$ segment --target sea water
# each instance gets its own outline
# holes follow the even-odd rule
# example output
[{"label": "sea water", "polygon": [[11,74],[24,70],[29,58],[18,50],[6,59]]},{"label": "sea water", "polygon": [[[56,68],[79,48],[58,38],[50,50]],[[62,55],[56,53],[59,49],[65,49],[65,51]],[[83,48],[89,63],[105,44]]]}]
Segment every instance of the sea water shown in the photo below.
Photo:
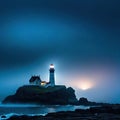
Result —
[{"label": "sea water", "polygon": [[74,111],[76,109],[87,109],[90,107],[88,106],[83,106],[79,105],[81,106],[69,105],[37,105],[21,104],[0,104],[0,119],[2,119],[1,116],[4,115],[8,118],[14,115],[27,115],[31,116],[42,115],[46,115],[48,113],[62,111]]}]

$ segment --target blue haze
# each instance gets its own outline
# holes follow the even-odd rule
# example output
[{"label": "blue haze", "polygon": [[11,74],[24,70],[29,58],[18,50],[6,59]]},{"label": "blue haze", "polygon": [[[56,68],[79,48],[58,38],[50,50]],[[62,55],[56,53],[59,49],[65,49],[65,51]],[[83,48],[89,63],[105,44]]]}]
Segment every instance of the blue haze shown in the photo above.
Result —
[{"label": "blue haze", "polygon": [[[119,88],[120,80],[120,46],[119,48],[120,40],[120,1],[118,0],[62,0],[33,0],[0,0],[0,84],[0,100],[3,100],[5,96],[15,93],[16,89],[24,84],[28,84],[28,81],[32,74],[33,75],[40,74],[43,80],[48,80],[49,71],[48,70],[51,63],[55,64],[56,70],[56,84],[64,84],[67,86],[72,86],[76,90],[76,94],[78,98],[83,96],[88,98],[90,100],[100,102],[105,102],[120,103],[120,86]],[[81,78],[84,82],[83,76],[89,78],[91,83],[95,83],[93,87],[87,90],[81,90],[76,84],[80,84]]]}]

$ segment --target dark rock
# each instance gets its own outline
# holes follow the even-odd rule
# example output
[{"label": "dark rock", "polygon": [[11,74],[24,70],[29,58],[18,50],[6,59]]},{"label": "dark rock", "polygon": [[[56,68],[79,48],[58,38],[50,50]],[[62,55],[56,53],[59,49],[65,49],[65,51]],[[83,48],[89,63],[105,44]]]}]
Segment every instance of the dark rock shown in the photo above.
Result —
[{"label": "dark rock", "polygon": [[97,106],[110,105],[107,103],[99,103],[88,101],[88,99],[83,97],[78,100],[78,105],[93,106]]},{"label": "dark rock", "polygon": [[78,104],[81,105],[87,105],[92,106],[97,104],[95,102],[91,102],[87,100],[88,99],[83,97],[79,99]]},{"label": "dark rock", "polygon": [[68,103],[70,104],[74,104],[72,105],[77,104],[78,104],[78,100],[77,100],[75,95],[75,91],[72,87],[68,87],[70,88],[67,88],[67,93],[69,100],[68,98]]},{"label": "dark rock", "polygon": [[20,87],[16,92],[15,95],[12,95],[5,98],[2,103],[28,103],[45,104],[53,104],[51,105],[56,104],[62,105],[71,104],[75,104],[79,101],[76,98],[74,89],[70,87],[68,88],[67,88],[64,86],[57,86],[45,88],[38,86],[22,86],[24,87]]},{"label": "dark rock", "polygon": [[6,116],[4,115],[2,115],[1,118],[6,118]]},{"label": "dark rock", "polygon": [[86,104],[90,101],[86,100],[88,99],[83,97],[79,99],[79,103],[84,104]]},{"label": "dark rock", "polygon": [[7,120],[30,120],[32,118],[29,116],[25,115],[19,116],[15,115],[11,117]]}]

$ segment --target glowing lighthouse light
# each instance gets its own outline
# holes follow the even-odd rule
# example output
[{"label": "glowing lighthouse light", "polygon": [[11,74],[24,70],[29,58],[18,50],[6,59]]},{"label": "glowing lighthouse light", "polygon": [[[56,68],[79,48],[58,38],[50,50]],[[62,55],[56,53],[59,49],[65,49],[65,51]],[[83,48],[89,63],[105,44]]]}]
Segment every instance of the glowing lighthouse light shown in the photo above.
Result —
[{"label": "glowing lighthouse light", "polygon": [[54,65],[52,64],[51,63],[50,68],[54,68]]}]

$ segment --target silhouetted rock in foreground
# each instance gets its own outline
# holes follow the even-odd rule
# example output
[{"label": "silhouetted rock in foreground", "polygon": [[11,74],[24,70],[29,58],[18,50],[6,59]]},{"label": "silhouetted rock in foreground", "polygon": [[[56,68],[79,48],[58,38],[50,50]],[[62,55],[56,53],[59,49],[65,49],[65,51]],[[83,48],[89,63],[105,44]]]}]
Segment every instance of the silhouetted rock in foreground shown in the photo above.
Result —
[{"label": "silhouetted rock in foreground", "polygon": [[38,86],[31,86],[27,85],[29,86],[24,86],[20,87],[16,92],[15,95],[12,95],[5,98],[2,103],[25,103],[46,104],[52,104],[50,105],[57,104],[62,105],[71,104],[75,104],[79,101],[76,98],[74,89],[70,87],[68,88],[67,88],[64,86],[58,86],[50,87],[46,88]]},{"label": "silhouetted rock in foreground", "polygon": [[13,116],[7,120],[120,120],[120,106],[116,105],[117,106],[111,105],[107,106],[97,107],[93,107],[91,108],[86,110],[78,109],[74,111],[59,112],[55,113],[49,113],[45,116],[24,116],[26,115],[20,116]]}]

